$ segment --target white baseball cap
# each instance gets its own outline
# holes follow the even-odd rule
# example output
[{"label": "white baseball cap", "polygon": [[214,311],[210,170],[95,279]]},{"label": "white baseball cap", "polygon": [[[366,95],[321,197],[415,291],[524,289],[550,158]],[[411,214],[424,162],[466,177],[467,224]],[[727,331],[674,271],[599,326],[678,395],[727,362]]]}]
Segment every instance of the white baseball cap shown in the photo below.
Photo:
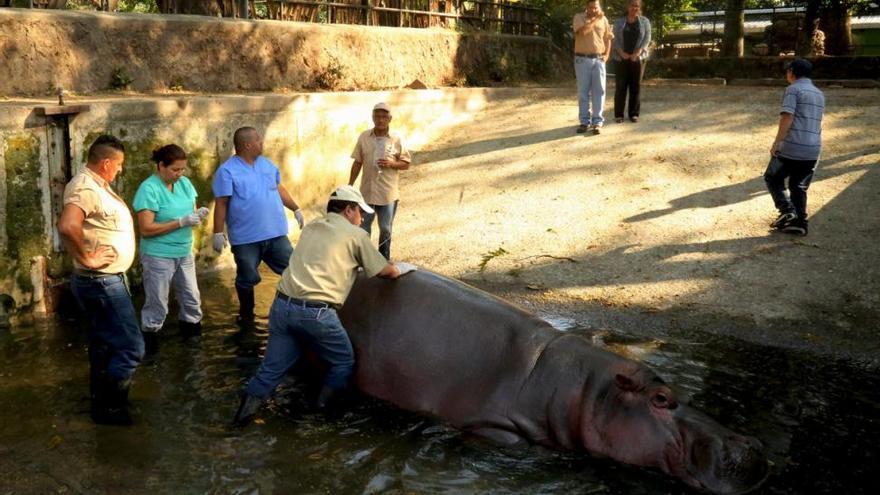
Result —
[{"label": "white baseball cap", "polygon": [[357,203],[360,208],[366,213],[373,214],[374,210],[367,204],[359,190],[350,185],[342,185],[337,187],[335,191],[330,196],[330,200],[334,200],[347,201]]},{"label": "white baseball cap", "polygon": [[390,106],[386,103],[385,102],[381,102],[376,104],[373,108],[374,112],[376,110],[381,110],[386,111],[390,114],[391,114],[391,110]]}]

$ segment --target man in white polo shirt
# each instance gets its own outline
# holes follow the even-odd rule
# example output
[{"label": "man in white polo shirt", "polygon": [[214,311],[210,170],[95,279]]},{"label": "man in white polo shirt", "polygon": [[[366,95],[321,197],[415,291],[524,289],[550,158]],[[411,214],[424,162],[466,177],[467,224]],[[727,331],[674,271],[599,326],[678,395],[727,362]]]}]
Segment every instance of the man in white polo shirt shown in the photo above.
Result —
[{"label": "man in white polo shirt", "polygon": [[354,369],[354,354],[350,340],[337,315],[337,310],[345,301],[358,275],[358,269],[362,268],[365,276],[394,279],[400,276],[401,270],[389,261],[372,246],[368,234],[359,227],[363,214],[373,212],[357,189],[348,184],[337,188],[330,196],[327,206],[327,216],[309,223],[303,230],[297,248],[291,256],[289,266],[284,270],[269,316],[269,338],[263,361],[256,375],[248,383],[233,422],[237,426],[245,426],[303,353],[299,341],[310,341],[312,350],[329,365],[316,406],[323,410],[338,392],[346,388]]}]

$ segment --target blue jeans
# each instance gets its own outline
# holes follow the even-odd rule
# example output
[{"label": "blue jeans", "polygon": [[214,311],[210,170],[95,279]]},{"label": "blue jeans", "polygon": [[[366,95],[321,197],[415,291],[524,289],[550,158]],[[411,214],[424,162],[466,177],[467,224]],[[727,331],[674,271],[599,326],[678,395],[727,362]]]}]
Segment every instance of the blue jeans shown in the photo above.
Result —
[{"label": "blue jeans", "polygon": [[94,278],[77,275],[72,275],[70,283],[72,291],[82,310],[90,317],[89,346],[89,358],[93,373],[106,373],[111,380],[122,381],[129,379],[133,374],[144,354],[144,345],[135,311],[126,282],[122,274]]},{"label": "blue jeans", "polygon": [[361,226],[369,235],[371,232],[371,227],[374,219],[377,215],[380,232],[378,249],[385,258],[390,260],[390,249],[392,237],[392,225],[396,213],[399,200],[393,201],[393,203],[385,205],[368,205],[375,210],[375,214],[364,213]]},{"label": "blue jeans", "polygon": [[[807,191],[811,182],[817,162],[817,160],[795,160],[782,157],[772,157],[764,174],[765,183],[776,207],[780,213],[794,212],[800,220],[807,220]],[[788,189],[790,193],[790,199],[786,192],[785,179],[788,178]]]},{"label": "blue jeans", "polygon": [[158,332],[162,327],[168,312],[168,299],[169,291],[173,287],[179,306],[178,320],[192,324],[202,320],[202,311],[200,305],[200,293],[197,285],[194,258],[191,254],[181,258],[162,258],[141,253],[141,262],[143,269],[143,279],[145,299],[141,314],[141,324],[144,332]]},{"label": "blue jeans", "polygon": [[347,387],[354,368],[354,352],[349,338],[338,317],[336,310],[332,308],[312,308],[276,297],[271,307],[269,317],[269,334],[267,346],[263,360],[255,376],[251,379],[246,388],[247,394],[264,399],[270,395],[302,354],[300,344],[306,344],[331,367],[324,378],[324,385],[337,389],[343,389]]},{"label": "blue jeans", "polygon": [[237,289],[252,290],[261,280],[258,268],[261,261],[266,263],[275,274],[281,274],[288,265],[293,249],[289,240],[285,235],[270,239],[247,244],[233,245],[231,248],[236,265],[236,272],[235,285]]},{"label": "blue jeans", "polygon": [[[581,125],[603,125],[604,121],[603,115],[606,86],[606,71],[605,62],[598,58],[591,58],[575,55],[574,66],[577,83],[579,111],[579,121]],[[592,102],[592,114],[589,108]]]}]

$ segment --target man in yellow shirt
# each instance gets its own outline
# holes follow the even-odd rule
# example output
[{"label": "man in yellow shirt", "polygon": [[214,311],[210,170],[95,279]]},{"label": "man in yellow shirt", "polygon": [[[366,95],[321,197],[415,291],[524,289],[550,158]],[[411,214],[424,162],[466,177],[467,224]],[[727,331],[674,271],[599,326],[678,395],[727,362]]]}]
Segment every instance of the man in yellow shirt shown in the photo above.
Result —
[{"label": "man in yellow shirt", "polygon": [[347,297],[358,275],[358,269],[362,267],[364,276],[395,279],[402,273],[395,264],[391,263],[371,245],[369,235],[360,227],[363,214],[373,212],[357,189],[349,185],[339,186],[329,197],[326,216],[305,226],[288,266],[283,272],[276,296],[269,313],[269,338],[263,361],[256,375],[248,383],[233,422],[237,426],[246,426],[259,408],[302,354],[299,341],[309,341],[313,351],[330,366],[317,401],[317,407],[323,410],[337,393],[347,387],[354,368],[354,354],[350,340],[336,313]]},{"label": "man in yellow shirt", "polygon": [[128,207],[109,185],[122,170],[124,161],[124,145],[113,136],[105,135],[97,138],[88,151],[86,167],[67,183],[63,198],[64,207],[57,223],[57,228],[67,250],[73,258],[74,270],[70,283],[73,292],[84,313],[88,315],[91,323],[88,337],[90,366],[91,414],[93,421],[100,424],[128,425],[132,423],[127,408],[128,389],[133,375],[144,354],[144,344],[124,274],[133,262],[135,251],[135,239],[133,219]]},{"label": "man in yellow shirt", "polygon": [[376,213],[367,212],[364,216],[364,221],[361,226],[370,235],[374,217],[378,217],[379,231],[379,250],[387,259],[391,258],[392,225],[398,208],[399,198],[399,172],[409,169],[412,157],[400,135],[390,131],[392,115],[390,106],[385,103],[378,103],[373,107],[372,116],[374,127],[361,133],[351,156],[353,161],[350,173],[349,185],[353,185],[358,176],[362,172],[360,190],[368,204]]},{"label": "man in yellow shirt", "polygon": [[611,52],[613,35],[610,24],[602,11],[599,0],[587,0],[586,10],[573,16],[574,46],[574,66],[578,90],[579,120],[580,124],[576,132],[583,133],[590,131],[594,134],[599,134],[604,122],[603,116],[606,84],[606,71],[605,64]]}]

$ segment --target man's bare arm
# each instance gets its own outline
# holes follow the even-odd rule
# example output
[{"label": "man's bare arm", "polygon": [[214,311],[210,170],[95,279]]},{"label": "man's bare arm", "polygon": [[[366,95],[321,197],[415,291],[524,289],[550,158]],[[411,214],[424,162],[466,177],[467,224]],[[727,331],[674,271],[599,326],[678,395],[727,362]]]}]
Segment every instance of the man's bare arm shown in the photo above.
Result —
[{"label": "man's bare arm", "polygon": [[358,161],[359,160],[354,160],[351,167],[349,182],[348,185],[353,185],[359,174],[361,170],[362,166],[362,162]]}]

